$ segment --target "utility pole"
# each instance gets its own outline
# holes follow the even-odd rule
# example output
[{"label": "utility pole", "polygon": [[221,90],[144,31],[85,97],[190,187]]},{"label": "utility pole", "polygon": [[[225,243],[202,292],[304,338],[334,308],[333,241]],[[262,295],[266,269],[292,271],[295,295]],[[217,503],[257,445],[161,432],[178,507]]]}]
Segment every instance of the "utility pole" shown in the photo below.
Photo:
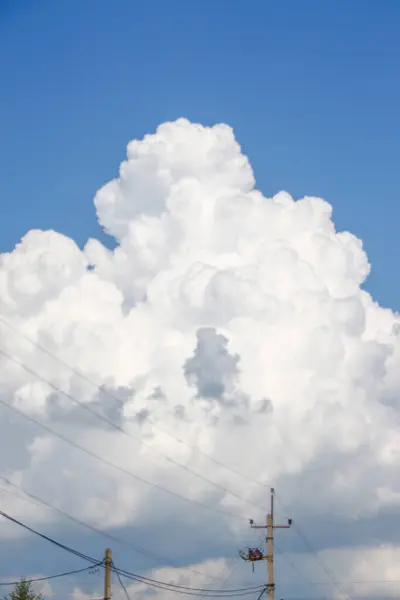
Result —
[{"label": "utility pole", "polygon": [[267,545],[267,554],[266,558],[267,564],[267,590],[268,600],[274,600],[275,593],[274,568],[274,547],[273,543],[274,537],[274,529],[286,529],[291,527],[292,523],[292,519],[288,519],[288,525],[274,525],[274,496],[275,492],[274,488],[271,488],[270,493],[270,511],[267,516],[266,525],[259,526],[253,524],[254,520],[250,520],[250,527],[257,529],[267,529],[267,535],[266,539]]},{"label": "utility pole", "polygon": [[111,600],[111,577],[112,557],[112,553],[111,549],[107,548],[105,552],[104,567],[105,571],[104,584],[104,600]]}]

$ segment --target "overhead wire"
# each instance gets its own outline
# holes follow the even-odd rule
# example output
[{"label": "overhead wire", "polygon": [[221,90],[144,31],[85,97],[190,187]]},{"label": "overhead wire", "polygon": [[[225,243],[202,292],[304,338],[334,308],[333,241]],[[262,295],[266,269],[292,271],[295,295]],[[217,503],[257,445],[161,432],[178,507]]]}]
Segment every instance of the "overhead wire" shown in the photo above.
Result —
[{"label": "overhead wire", "polygon": [[[156,558],[163,563],[168,563],[175,567],[181,566],[167,557],[155,554],[143,548],[138,547],[107,532],[102,531],[87,523],[73,516],[61,509],[40,498],[34,494],[29,492],[19,485],[0,475],[0,479],[7,484],[21,491],[25,495],[21,495],[4,488],[0,488],[0,492],[3,491],[7,493],[12,494],[23,500],[28,500],[32,501],[38,505],[41,504],[48,508],[53,510],[75,523],[80,525],[111,540],[116,542],[142,554]],[[239,559],[236,557],[232,557],[229,562],[222,570],[218,576],[204,573],[192,567],[183,566],[186,570],[210,579],[213,579],[225,585],[233,573],[234,563]],[[203,594],[199,594],[197,598],[201,598]],[[226,572],[228,574],[224,577]]]},{"label": "overhead wire", "polygon": [[265,586],[264,589],[262,589],[257,599],[258,600],[260,600],[263,595],[267,590],[267,586]]},{"label": "overhead wire", "polygon": [[[239,515],[214,508],[195,500],[189,499],[173,491],[148,481],[116,464],[77,444],[68,438],[57,432],[14,406],[7,403],[0,398],[0,403],[6,407],[19,414],[31,422],[59,438],[65,442],[108,465],[130,476],[151,486],[164,491],[183,500],[194,503],[215,512],[221,512],[229,516],[233,516],[241,518]],[[340,586],[336,583],[333,575],[323,563],[314,550],[311,551],[323,569],[340,592],[349,600],[349,595],[340,589]],[[302,537],[309,546],[309,543],[303,533]],[[0,349],[0,353],[3,353],[8,359],[10,357]],[[297,525],[297,531],[300,531]],[[19,363],[19,361],[13,361]],[[279,500],[282,506],[282,502]]]},{"label": "overhead wire", "polygon": [[[99,418],[129,437],[161,455],[167,460],[220,489],[236,498],[245,502],[260,510],[261,508],[250,500],[246,499],[218,484],[193,471],[186,466],[158,451],[135,436],[132,436],[121,427],[112,422],[102,415],[76,399],[75,397],[54,385],[43,377],[38,373],[17,359],[7,354],[4,350],[0,350],[6,358],[12,361],[43,381],[58,392],[69,398],[83,409]],[[55,359],[96,388],[102,393],[107,395],[116,401],[123,405],[121,400],[93,382],[86,376],[78,370],[73,368],[55,354],[50,352],[45,348],[27,336],[22,332],[0,317],[0,321],[16,332],[20,334],[32,344],[39,348],[43,352]],[[233,473],[253,483],[260,485],[259,481],[250,478],[229,467],[206,453],[200,452],[215,463]],[[192,447],[191,445],[162,428],[154,426],[174,438],[178,441]],[[197,452],[200,449],[196,448]]]},{"label": "overhead wire", "polygon": [[[90,571],[90,570],[96,566],[96,564],[92,566],[68,571],[56,574],[44,576],[36,578],[28,579],[24,579],[28,583],[32,583],[45,581],[65,577],[72,575]],[[21,581],[12,581],[8,582],[0,582],[0,586],[11,586],[18,585]],[[98,566],[101,566],[102,563],[99,563]]]},{"label": "overhead wire", "polygon": [[[0,475],[0,479],[4,481],[7,485],[14,487],[19,490],[29,498],[19,495],[4,488],[0,488],[0,491],[4,491],[8,493],[12,493],[23,500],[32,499],[36,504],[41,504],[57,512],[71,521],[122,545],[132,549],[134,551],[157,559],[162,563],[166,562],[175,567],[181,567],[177,563],[169,558],[162,555],[156,554],[150,551],[132,544],[127,541],[106,532],[102,531],[91,525],[71,515],[65,511],[57,507],[29,492],[19,485]],[[209,574],[204,573],[192,567],[183,567],[187,570],[205,577],[219,581],[224,585],[232,575],[235,562],[240,559],[236,557],[232,557],[222,570],[218,576],[214,576]],[[281,556],[288,561],[297,572],[309,583],[310,583],[301,571],[284,555]],[[260,537],[260,545],[263,541],[263,537]],[[224,578],[225,572],[227,574]]]},{"label": "overhead wire", "polygon": [[[5,402],[5,401],[0,398],[0,403],[9,409],[21,415],[26,419],[59,438],[65,442],[91,456],[120,471],[151,486],[164,491],[172,495],[188,502],[192,502],[214,512],[222,513],[231,516],[243,518],[236,514],[224,511],[212,507],[195,500],[189,499],[173,491],[153,483],[149,482],[132,472],[127,470],[120,466],[105,459],[97,454],[73,441],[27,414],[18,408]],[[3,354],[18,364],[21,364],[20,361],[14,360],[10,357],[4,351],[0,349],[0,354]],[[105,534],[109,537],[112,534]],[[55,509],[60,513],[60,509]],[[93,530],[93,526],[88,526]],[[44,504],[49,504],[44,502],[40,500]],[[66,513],[62,511],[65,517]],[[72,518],[77,522],[79,520]],[[143,552],[147,554],[147,550]],[[253,483],[260,483],[256,481]]]},{"label": "overhead wire", "polygon": [[[295,520],[292,520],[292,526],[304,544],[321,568],[325,573],[328,577],[330,581],[339,592],[343,596],[348,600],[351,600],[351,598],[344,588],[342,588],[332,571],[327,566],[319,555],[315,550],[305,534]],[[276,495],[276,499],[281,506],[283,510],[287,513],[287,509],[278,495]]]},{"label": "overhead wire", "polygon": [[[286,556],[286,553],[280,552],[282,553],[277,553],[277,555],[287,562],[292,568],[295,572],[297,572],[307,585],[313,585],[313,581],[312,583],[309,578],[302,572],[288,556]],[[274,542],[275,550],[276,552],[276,542]]]},{"label": "overhead wire", "polygon": [[[217,581],[223,586],[228,582],[233,572],[234,565],[236,560],[237,560],[236,557],[232,557],[229,561],[228,565],[227,566],[226,564],[217,577]],[[197,600],[201,599],[203,595],[199,594],[197,598]],[[224,574],[227,573],[226,575]],[[211,598],[213,597],[212,595]]]},{"label": "overhead wire", "polygon": [[89,562],[95,566],[101,565],[103,561],[99,561],[85,554],[71,548],[63,544],[27,525],[3,511],[0,509],[0,516],[11,522],[36,535],[54,545],[76,556]]},{"label": "overhead wire", "polygon": [[[155,559],[163,564],[167,563],[175,567],[180,567],[180,565],[168,557],[155,553],[140,546],[135,545],[112,534],[101,530],[71,515],[65,511],[33,494],[14,482],[11,481],[4,476],[0,475],[0,479],[6,483],[22,491],[28,498],[18,495],[22,499],[30,499],[30,500],[43,505],[71,521],[110,540],[129,548],[138,553]],[[185,567],[188,571],[213,579],[213,577],[191,567]],[[9,490],[5,489],[4,491],[11,493]]]},{"label": "overhead wire", "polygon": [[[26,525],[2,511],[0,511],[0,515],[61,548],[93,563],[90,567],[70,571],[62,573],[29,580],[31,582],[53,579],[92,570],[97,567],[102,566],[104,561],[97,561],[87,555],[75,551],[69,547],[64,545]],[[217,592],[222,592],[227,593],[234,590],[218,590],[198,588],[189,588],[186,586],[178,586],[139,575],[134,574],[129,571],[118,569],[114,566],[114,570],[120,580],[121,573],[126,577],[142,583],[150,582],[155,585],[167,586],[169,590],[171,587],[176,588],[190,589],[199,597],[203,597],[205,592],[209,597],[220,597]],[[379,580],[349,581],[339,582],[335,580],[335,584],[359,585],[372,584],[381,584],[400,583],[400,580]],[[299,569],[295,569],[305,580],[311,586],[329,585],[334,582],[310,582]],[[260,588],[260,585],[248,588],[243,588],[235,589],[234,592],[248,591]],[[18,582],[0,582],[0,586],[13,585]],[[223,583],[225,583],[232,573],[230,572]],[[198,574],[205,576],[205,574],[197,571]],[[232,564],[235,559],[231,559]],[[198,594],[199,590],[203,593]],[[293,563],[290,564],[295,567]]]},{"label": "overhead wire", "polygon": [[194,476],[241,501],[253,506],[260,511],[262,509],[250,500],[248,500],[221,485],[194,471],[189,467],[176,460],[132,434],[100,413],[94,410],[88,405],[82,402],[69,393],[63,390],[51,382],[21,361],[10,355],[0,347],[0,353],[9,360],[17,364],[27,372],[43,382],[60,394],[69,399],[82,409],[96,417],[124,435],[155,453],[163,457],[166,461],[179,467]]},{"label": "overhead wire", "polygon": [[[200,591],[208,593],[210,591],[201,588],[197,588],[175,584],[158,580],[141,575],[122,569],[116,567],[112,565],[111,568],[113,572],[118,573],[129,579],[154,587],[164,589],[178,593],[184,593],[190,595],[196,595]],[[27,525],[21,521],[0,510],[0,515],[4,518],[47,541],[55,546],[91,563],[93,568],[95,566],[100,566],[104,567],[104,561],[99,561],[52,538]],[[261,588],[261,586],[255,586],[244,588],[238,588],[231,590],[211,590],[216,597],[226,597],[226,593],[232,597],[248,595]]]},{"label": "overhead wire", "polygon": [[257,591],[259,591],[261,586],[257,588],[249,588],[242,590],[211,590],[211,595],[209,589],[193,588],[186,586],[177,586],[177,585],[165,582],[161,582],[150,579],[143,579],[142,577],[134,575],[129,575],[125,572],[121,573],[128,579],[147,585],[154,588],[193,596],[197,596],[200,590],[202,593],[202,597],[216,597],[220,598],[233,597],[239,597],[251,595]]},{"label": "overhead wire", "polygon": [[[120,572],[116,572],[119,583],[124,592],[127,599],[127,600],[131,600],[129,593],[126,587],[123,582],[120,574],[118,573]],[[112,565],[115,569],[115,565],[113,562]]]},{"label": "overhead wire", "polygon": [[[137,474],[122,467],[112,462],[75,442],[36,419],[15,406],[7,403],[0,398],[0,404],[17,413],[49,433],[54,435],[68,444],[107,465],[142,483],[175,497],[190,504],[195,504],[200,507],[209,511],[221,514],[226,517],[241,519],[246,520],[242,515],[214,507],[197,500],[183,496],[177,492],[164,487],[156,483],[151,482]],[[0,354],[7,355],[0,348]]]},{"label": "overhead wire", "polygon": [[[21,336],[44,353],[57,361],[83,380],[99,391],[103,395],[105,395],[116,402],[121,406],[125,406],[125,402],[105,388],[96,383],[78,369],[70,365],[55,353],[50,351],[22,331],[0,316],[0,323],[2,323],[13,331]],[[220,461],[196,446],[174,434],[152,421],[152,426],[156,429],[188,447],[193,449],[197,452],[217,465],[245,480],[267,487],[268,486],[238,471],[232,467]]]},{"label": "overhead wire", "polygon": [[203,596],[212,593],[212,597],[226,597],[226,595],[233,596],[231,595],[238,596],[247,595],[259,590],[264,586],[249,586],[244,588],[226,589],[212,589],[198,588],[190,586],[185,586],[168,582],[157,580],[140,575],[131,573],[132,572],[117,568],[112,569],[128,579],[141,583],[155,587],[161,587],[162,589],[166,589],[177,592],[190,592],[191,595],[196,595],[201,591]]},{"label": "overhead wire", "polygon": [[[221,585],[225,586],[231,577],[233,573],[235,563],[240,560],[238,555],[231,557],[226,565],[224,565],[216,579],[221,582]],[[262,544],[265,538],[261,535],[260,544]],[[202,598],[202,594],[199,594],[196,600],[200,600]],[[252,485],[260,483],[256,480],[252,482]],[[250,495],[251,490],[247,491]]]},{"label": "overhead wire", "polygon": [[[100,393],[106,395],[118,403],[123,406],[124,402],[114,394],[94,382],[87,376],[79,370],[70,365],[55,353],[50,351],[0,316],[0,322],[21,336],[44,353],[53,358],[98,390]],[[173,434],[167,430],[152,422],[152,426],[181,443],[196,450],[200,454],[204,456],[219,466],[244,479],[268,488],[268,484],[256,480],[219,461],[214,457],[194,446],[185,440]],[[297,533],[322,569],[339,591],[343,595],[349,600],[349,596],[346,591],[337,586],[335,577],[331,570],[325,565],[321,558],[312,547],[304,533],[300,529],[298,524],[293,524],[294,528]],[[98,413],[90,409],[63,391],[58,389],[24,364],[8,355],[4,351],[0,350],[6,357],[25,368],[61,393],[65,395],[84,408],[95,415],[128,435],[126,431],[120,428]],[[190,472],[196,476],[221,489],[237,498],[249,503],[258,509],[262,509],[253,503],[248,501],[206,478],[167,456],[161,452],[156,451],[168,460]],[[189,499],[155,484],[148,482],[137,476],[143,482],[156,487],[187,501],[191,501],[216,512],[222,512],[227,515],[241,518],[240,515],[214,508],[214,509],[197,501]],[[57,433],[50,430],[50,432],[56,435],[65,441],[101,460],[101,458]],[[146,446],[149,446],[137,438],[133,436],[128,436]],[[118,469],[118,466],[103,460],[108,464]],[[38,425],[43,427],[42,424],[30,419]],[[130,475],[136,477],[132,472],[126,472]],[[7,403],[1,402],[6,406],[11,407]],[[20,411],[23,416],[29,417]],[[150,446],[153,451],[155,449]]]},{"label": "overhead wire", "polygon": [[222,593],[241,592],[259,590],[263,585],[252,586],[248,586],[243,588],[236,588],[232,590],[216,589],[211,590],[202,588],[198,588],[191,586],[185,586],[177,584],[168,583],[141,575],[135,574],[123,569],[118,568],[117,571],[121,574],[128,578],[131,578],[140,581],[145,582],[149,582],[154,583],[160,585],[167,585],[174,588],[183,590],[185,589],[193,591],[202,592],[211,592]]}]

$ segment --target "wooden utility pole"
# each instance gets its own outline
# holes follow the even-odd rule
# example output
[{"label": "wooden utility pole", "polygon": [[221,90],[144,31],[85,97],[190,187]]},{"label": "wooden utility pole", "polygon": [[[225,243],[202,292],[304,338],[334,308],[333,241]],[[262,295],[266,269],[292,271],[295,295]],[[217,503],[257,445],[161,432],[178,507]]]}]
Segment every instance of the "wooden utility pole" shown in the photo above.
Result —
[{"label": "wooden utility pole", "polygon": [[267,554],[266,558],[267,564],[267,590],[268,600],[274,600],[275,594],[274,565],[274,547],[273,543],[274,535],[274,529],[290,528],[292,524],[292,519],[288,519],[288,525],[274,525],[274,496],[275,492],[274,488],[271,488],[270,493],[270,511],[267,517],[266,525],[258,526],[253,524],[252,520],[249,521],[252,528],[261,529],[267,529],[267,535],[266,539],[267,547]]},{"label": "wooden utility pole", "polygon": [[105,552],[104,569],[105,569],[104,574],[105,572],[104,583],[104,600],[111,600],[111,577],[112,557],[112,553],[111,549],[107,548]]}]

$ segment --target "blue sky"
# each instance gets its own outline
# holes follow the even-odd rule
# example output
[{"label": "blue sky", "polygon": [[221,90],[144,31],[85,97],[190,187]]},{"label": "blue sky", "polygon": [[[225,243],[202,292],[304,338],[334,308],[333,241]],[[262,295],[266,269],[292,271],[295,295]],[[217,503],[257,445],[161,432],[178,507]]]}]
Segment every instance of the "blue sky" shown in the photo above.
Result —
[{"label": "blue sky", "polygon": [[100,236],[91,200],[97,188],[116,174],[128,140],[153,131],[160,122],[182,116],[208,124],[223,121],[232,125],[255,170],[259,188],[269,195],[282,188],[297,196],[319,194],[333,204],[337,227],[352,231],[364,240],[373,269],[367,286],[382,304],[400,308],[400,285],[396,276],[400,186],[396,168],[400,151],[399,80],[400,41],[398,35],[400,4],[395,0],[356,0],[350,4],[337,0],[273,1],[257,0],[202,0],[155,0],[140,2],[133,0],[37,0],[5,0],[0,11],[0,68],[2,75],[0,106],[2,141],[0,156],[3,212],[0,251],[10,250],[28,228],[52,228],[67,233],[83,245],[88,236]]}]

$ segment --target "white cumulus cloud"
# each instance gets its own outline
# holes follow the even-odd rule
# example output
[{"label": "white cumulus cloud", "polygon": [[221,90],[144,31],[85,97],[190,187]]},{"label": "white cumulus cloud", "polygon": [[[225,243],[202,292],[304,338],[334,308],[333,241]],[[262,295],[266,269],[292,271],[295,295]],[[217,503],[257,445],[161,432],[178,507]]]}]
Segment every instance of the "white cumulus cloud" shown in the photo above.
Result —
[{"label": "white cumulus cloud", "polygon": [[[97,192],[94,202],[99,222],[117,242],[113,251],[92,238],[81,251],[74,241],[54,231],[29,231],[11,252],[0,256],[0,399],[20,412],[2,406],[0,476],[97,528],[138,527],[176,535],[185,547],[197,542],[184,536],[185,527],[199,532],[202,542],[197,561],[209,560],[207,544],[214,544],[216,531],[221,544],[210,552],[222,554],[249,539],[246,517],[262,518],[268,489],[251,481],[274,483],[293,515],[307,524],[315,515],[319,528],[332,521],[354,535],[319,538],[311,526],[310,535],[323,550],[345,543],[354,557],[358,545],[372,556],[374,541],[363,539],[363,526],[399,508],[400,429],[400,334],[399,315],[378,305],[362,287],[371,269],[361,241],[349,232],[336,232],[330,205],[321,198],[307,197],[295,200],[285,191],[267,199],[255,186],[253,171],[228,125],[205,127],[183,119],[160,125],[155,134],[130,142],[118,176]],[[38,524],[58,519],[57,514],[26,499],[17,502],[5,493],[2,508]],[[8,523],[0,522],[0,535],[13,536],[18,532]],[[387,526],[379,543],[392,535]],[[46,426],[45,430],[24,415]]]}]

